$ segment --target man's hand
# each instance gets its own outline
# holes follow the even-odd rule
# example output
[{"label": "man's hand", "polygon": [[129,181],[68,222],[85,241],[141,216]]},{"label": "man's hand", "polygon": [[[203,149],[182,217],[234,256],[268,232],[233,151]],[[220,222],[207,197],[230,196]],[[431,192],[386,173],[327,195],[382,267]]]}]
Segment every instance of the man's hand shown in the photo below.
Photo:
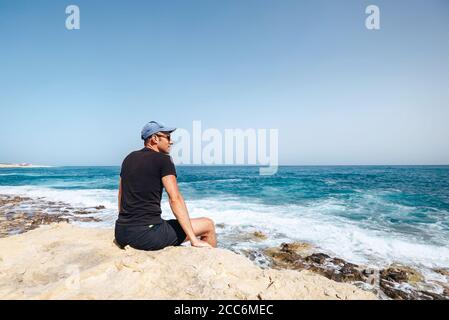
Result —
[{"label": "man's hand", "polygon": [[194,238],[196,239],[192,241],[192,240],[190,241],[192,246],[194,247],[207,248],[212,248],[212,246],[208,243],[204,241],[200,240],[196,238]]},{"label": "man's hand", "polygon": [[183,198],[178,188],[176,176],[172,175],[167,175],[162,178],[163,185],[166,190],[169,197],[169,203],[171,208],[179,223],[184,231],[186,235],[187,239],[190,239],[191,245],[194,247],[209,248],[214,248],[210,244],[197,238],[192,227],[189,215]]}]

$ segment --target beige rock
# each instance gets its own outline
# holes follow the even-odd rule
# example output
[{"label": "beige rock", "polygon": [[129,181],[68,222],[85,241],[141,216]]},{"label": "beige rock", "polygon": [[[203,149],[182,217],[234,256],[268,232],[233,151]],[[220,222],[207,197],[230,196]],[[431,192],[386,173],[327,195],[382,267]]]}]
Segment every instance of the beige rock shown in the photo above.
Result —
[{"label": "beige rock", "polygon": [[268,239],[268,236],[262,232],[260,231],[256,231],[251,234],[257,239],[264,240]]},{"label": "beige rock", "polygon": [[108,230],[81,228],[65,223],[48,225],[23,234],[0,239],[0,299],[376,299],[374,295],[348,284],[338,283],[308,271],[261,269],[245,257],[223,249],[210,249],[186,247],[170,247],[160,251],[152,252],[139,251],[129,248],[122,250],[113,244],[113,232]]},{"label": "beige rock", "polygon": [[381,276],[389,280],[393,279],[398,282],[407,282],[413,284],[424,281],[424,276],[418,271],[410,267],[406,266],[396,263],[394,263],[385,269],[381,270]]}]

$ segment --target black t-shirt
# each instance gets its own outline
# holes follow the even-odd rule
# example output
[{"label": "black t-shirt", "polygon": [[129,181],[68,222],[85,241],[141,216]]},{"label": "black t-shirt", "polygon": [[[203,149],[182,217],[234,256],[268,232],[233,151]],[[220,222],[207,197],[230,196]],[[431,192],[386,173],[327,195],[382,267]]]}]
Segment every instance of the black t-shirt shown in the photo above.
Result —
[{"label": "black t-shirt", "polygon": [[176,175],[175,166],[170,156],[145,147],[143,149],[130,153],[123,161],[120,174],[122,187],[121,208],[117,223],[127,225],[144,225],[157,224],[162,222],[161,215],[161,206],[160,206],[163,188],[162,177],[169,175]]}]

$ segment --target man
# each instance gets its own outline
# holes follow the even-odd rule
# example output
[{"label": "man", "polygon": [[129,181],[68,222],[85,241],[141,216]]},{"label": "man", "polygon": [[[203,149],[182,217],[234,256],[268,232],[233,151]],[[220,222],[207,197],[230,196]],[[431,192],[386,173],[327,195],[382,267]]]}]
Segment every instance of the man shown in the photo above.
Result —
[{"label": "man", "polygon": [[[144,148],[129,154],[124,160],[121,168],[118,198],[119,215],[115,228],[115,237],[118,244],[123,247],[127,245],[139,250],[158,250],[168,246],[178,246],[189,240],[191,245],[197,247],[216,247],[216,238],[214,222],[208,218],[200,218],[190,219],[185,202],[178,188],[176,169],[169,154],[172,143],[170,134],[177,128],[169,128],[152,120],[142,128],[141,137],[144,141]],[[161,209],[160,205],[163,187],[168,194],[170,206],[177,219],[165,220],[161,219]]]}]

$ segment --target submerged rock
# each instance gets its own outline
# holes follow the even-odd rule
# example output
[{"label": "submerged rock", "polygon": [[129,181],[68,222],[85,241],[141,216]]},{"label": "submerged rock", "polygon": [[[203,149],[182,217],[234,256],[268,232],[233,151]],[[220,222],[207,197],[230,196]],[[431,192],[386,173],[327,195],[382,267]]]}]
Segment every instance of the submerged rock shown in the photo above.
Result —
[{"label": "submerged rock", "polygon": [[433,270],[433,271],[448,278],[449,280],[449,269],[445,268],[436,268],[434,269]]},{"label": "submerged rock", "polygon": [[262,232],[260,231],[256,231],[251,234],[256,238],[256,239],[265,240],[269,237]]},{"label": "submerged rock", "polygon": [[[251,243],[264,241],[268,239],[268,236],[260,230],[253,231],[249,231],[243,228],[239,227],[233,227],[229,232],[219,233],[220,240],[224,242],[229,244],[229,249],[232,249],[232,247],[240,245],[246,242]],[[226,226],[223,224],[216,224],[216,228],[222,229]]]},{"label": "submerged rock", "polygon": [[91,214],[94,213],[86,209],[80,209],[82,210],[78,210],[74,211],[74,214],[81,215]]},{"label": "submerged rock", "polygon": [[101,219],[94,217],[73,217],[72,219],[73,221],[84,222],[100,222],[101,220]]},{"label": "submerged rock", "polygon": [[2,207],[6,205],[14,205],[22,202],[26,200],[30,200],[30,198],[23,197],[17,196],[11,196],[1,195],[0,198],[0,207]]}]

